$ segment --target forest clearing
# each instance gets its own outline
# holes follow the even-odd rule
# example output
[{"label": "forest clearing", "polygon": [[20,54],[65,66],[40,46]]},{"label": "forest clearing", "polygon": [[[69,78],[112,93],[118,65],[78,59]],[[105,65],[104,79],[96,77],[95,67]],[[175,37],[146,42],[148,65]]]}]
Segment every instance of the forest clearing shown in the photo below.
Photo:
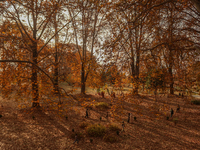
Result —
[{"label": "forest clearing", "polygon": [[[2,118],[0,118],[1,133],[0,134],[0,148],[12,150],[40,149],[53,150],[58,149],[62,150],[66,149],[97,150],[117,149],[121,150],[146,149],[161,149],[172,150],[179,149],[198,150],[200,146],[200,105],[191,105],[186,98],[181,98],[177,96],[173,96],[170,98],[163,96],[158,98],[157,102],[155,101],[154,96],[128,96],[128,99],[123,104],[124,108],[122,113],[116,111],[116,116],[111,116],[111,104],[116,104],[119,98],[112,98],[109,96],[103,97],[96,95],[83,95],[77,94],[73,95],[79,99],[86,98],[82,101],[74,101],[73,106],[70,110],[63,107],[63,110],[68,110],[59,114],[60,118],[56,115],[57,111],[52,109],[46,110],[31,110],[31,107],[21,109],[17,109],[18,103],[1,98],[0,104],[4,106],[0,108],[0,114],[2,114]],[[81,127],[85,124],[98,124],[106,127],[105,134],[101,137],[92,137],[87,134],[86,129]],[[89,117],[85,119],[85,112],[86,108],[81,104],[93,101],[95,99],[95,103],[102,102],[108,103],[109,107],[101,110],[93,104],[90,108]],[[74,140],[73,134],[78,132],[81,136],[79,143],[73,144]],[[109,125],[115,124],[120,129],[118,136],[116,132],[109,129]],[[115,139],[109,142],[104,139],[106,134]],[[170,108],[175,109],[175,114],[170,118]],[[125,132],[121,132],[123,120],[125,123]],[[130,123],[127,123],[128,113],[131,113]],[[176,112],[177,104],[180,104],[180,112]],[[106,112],[109,112],[109,116],[107,120],[106,116]],[[132,99],[133,103],[130,103],[129,99]],[[165,104],[167,109],[163,109]],[[169,115],[169,120],[165,119]],[[44,104],[43,108],[47,108]],[[73,128],[75,132],[71,132]],[[160,111],[155,109],[160,108]],[[64,100],[63,105],[66,104]],[[135,116],[137,119],[133,120]],[[175,124],[176,119],[177,119],[177,123]],[[90,141],[92,139],[92,144]]]}]

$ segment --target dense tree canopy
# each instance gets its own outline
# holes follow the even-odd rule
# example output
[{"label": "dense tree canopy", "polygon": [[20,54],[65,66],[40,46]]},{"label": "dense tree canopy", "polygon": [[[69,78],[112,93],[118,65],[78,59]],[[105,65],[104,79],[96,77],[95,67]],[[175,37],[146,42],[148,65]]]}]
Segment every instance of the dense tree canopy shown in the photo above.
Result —
[{"label": "dense tree canopy", "polygon": [[[53,90],[56,95],[61,95],[59,84],[66,81],[70,86],[80,86],[82,95],[86,93],[86,86],[97,88],[102,87],[106,84],[122,87],[131,85],[133,94],[138,94],[141,88],[162,88],[169,89],[172,95],[175,89],[180,88],[185,91],[199,84],[199,71],[192,71],[199,62],[199,35],[200,31],[199,24],[199,8],[198,1],[180,0],[134,0],[125,1],[117,0],[109,1],[99,0],[79,1],[55,0],[51,1],[33,0],[6,0],[0,2],[1,20],[1,59],[0,70],[2,93],[6,96],[11,90],[18,90],[18,96],[31,95],[27,92],[32,93],[33,107],[39,106],[39,98]],[[29,89],[24,93],[20,93],[24,88]],[[11,88],[14,86],[18,88]]]}]

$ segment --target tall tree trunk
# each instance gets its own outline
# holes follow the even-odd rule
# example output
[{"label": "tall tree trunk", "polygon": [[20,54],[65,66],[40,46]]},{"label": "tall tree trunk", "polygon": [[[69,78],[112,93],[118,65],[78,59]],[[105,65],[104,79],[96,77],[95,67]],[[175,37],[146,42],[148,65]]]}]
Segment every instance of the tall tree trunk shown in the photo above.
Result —
[{"label": "tall tree trunk", "polygon": [[[3,63],[1,64],[3,69],[2,76],[2,90],[4,91],[4,89],[6,84],[5,83],[5,73],[6,63]],[[2,46],[1,45],[2,49],[1,49],[3,53],[2,52],[3,57],[3,61],[5,59],[5,55],[4,44],[4,39],[2,38],[1,42]],[[5,92],[3,92],[3,93],[4,93]]]},{"label": "tall tree trunk", "polygon": [[[58,67],[57,56],[55,56],[55,62],[56,60],[55,64],[54,75],[54,94],[58,95],[57,94],[59,93],[58,84],[58,78],[59,74]],[[56,53],[56,55],[57,55],[57,54]]]},{"label": "tall tree trunk", "polygon": [[[139,36],[140,29],[141,28],[137,27],[135,29],[135,39],[136,53],[136,57],[135,72],[135,79],[134,77],[136,85],[135,87],[134,94],[138,94],[139,92],[138,93],[139,89],[139,69],[140,55],[140,45],[139,47],[140,39],[140,34]],[[134,7],[136,13],[138,10],[138,8],[136,7]],[[139,23],[139,20],[136,20],[137,23]],[[137,17],[136,14],[137,15],[135,12],[135,18]]]},{"label": "tall tree trunk", "polygon": [[[2,77],[1,82],[2,80],[1,84],[2,88],[1,86],[2,93],[5,93],[3,92],[5,85],[5,63],[1,63],[1,69],[3,69],[2,72]],[[1,55],[1,59],[2,57],[4,61],[5,58],[5,54],[4,45],[4,38],[0,38],[0,45]],[[3,13],[1,16],[1,20],[3,23]],[[2,32],[1,35],[3,34]]]},{"label": "tall tree trunk", "polygon": [[[132,43],[132,38],[130,38],[130,41],[131,45],[130,43],[131,51],[131,72],[132,78],[131,81],[133,85],[135,81],[135,79],[134,81],[135,77],[135,64],[134,53]],[[135,90],[132,86],[133,92],[134,94],[135,92]],[[132,33],[130,31],[130,37],[132,37]]]},{"label": "tall tree trunk", "polygon": [[[38,107],[39,105],[39,98],[38,83],[37,68],[36,66],[32,64],[32,75],[31,79],[32,83],[32,98],[33,100],[32,107]],[[37,50],[37,44],[38,43],[34,42],[32,48],[32,53],[33,63],[37,64],[37,59],[38,55]]]},{"label": "tall tree trunk", "polygon": [[171,9],[170,13],[170,17],[169,32],[169,36],[170,40],[169,47],[169,69],[170,83],[170,94],[174,94],[174,89],[173,84],[174,86],[173,75],[173,71],[172,73],[173,65],[173,54],[172,50],[173,46],[173,22],[174,24],[173,19],[173,9]]},{"label": "tall tree trunk", "polygon": [[84,94],[85,94],[85,85],[86,87],[85,82],[85,72],[84,68],[85,70],[84,65],[82,61],[81,74],[81,93]]},{"label": "tall tree trunk", "polygon": [[136,59],[137,57],[136,62],[136,72],[135,77],[136,85],[135,90],[135,94],[138,94],[139,90],[139,69],[140,55],[138,48],[136,52],[137,54],[137,55]]},{"label": "tall tree trunk", "polygon": [[4,89],[6,84],[5,83],[5,76],[6,78],[5,73],[5,63],[2,63],[3,69],[2,75],[3,73],[2,77],[3,75],[2,84],[2,89]]},{"label": "tall tree trunk", "polygon": [[[59,70],[58,67],[59,69],[58,56],[58,46],[57,48],[58,40],[58,34],[56,34],[55,37],[55,63],[54,67],[55,65],[54,72],[54,94],[58,95],[59,94],[58,83]],[[54,21],[55,33],[57,33],[57,27],[56,16],[56,12],[54,15]]]},{"label": "tall tree trunk", "polygon": [[132,58],[131,62],[132,60],[131,65],[131,75],[132,77],[131,82],[134,83],[134,80],[133,80],[135,76],[135,70],[134,57],[132,57]]},{"label": "tall tree trunk", "polygon": [[[174,83],[173,79],[172,66],[173,65],[172,58],[173,60],[171,53],[170,55],[169,58],[170,56],[169,62],[170,60],[169,64],[169,68],[168,71],[169,69],[170,83],[170,94],[174,94],[174,86],[173,88]],[[170,50],[170,52],[171,52],[171,51]]]}]

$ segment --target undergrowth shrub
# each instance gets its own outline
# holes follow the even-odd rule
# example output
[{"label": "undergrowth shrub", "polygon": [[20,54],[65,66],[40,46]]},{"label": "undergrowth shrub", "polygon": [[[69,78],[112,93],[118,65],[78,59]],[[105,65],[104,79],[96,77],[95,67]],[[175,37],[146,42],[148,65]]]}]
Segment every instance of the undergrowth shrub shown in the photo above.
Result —
[{"label": "undergrowth shrub", "polygon": [[131,95],[135,96],[138,95],[138,92],[135,90],[131,92]]},{"label": "undergrowth shrub", "polygon": [[97,109],[98,108],[103,109],[108,109],[109,107],[108,103],[104,102],[100,102],[95,105]]},{"label": "undergrowth shrub", "polygon": [[196,105],[200,105],[200,100],[192,100],[191,103]]},{"label": "undergrowth shrub", "polygon": [[117,137],[111,134],[106,134],[103,138],[104,141],[107,142],[114,143],[118,141]]},{"label": "undergrowth shrub", "polygon": [[103,125],[97,124],[92,124],[94,125],[90,125],[88,126],[86,131],[89,136],[96,137],[101,137],[106,133],[106,129]]},{"label": "undergrowth shrub", "polygon": [[88,125],[89,127],[89,123],[87,122],[81,122],[79,125],[80,128],[85,129]]},{"label": "undergrowth shrub", "polygon": [[108,127],[110,131],[120,131],[121,129],[115,124],[110,124]]}]

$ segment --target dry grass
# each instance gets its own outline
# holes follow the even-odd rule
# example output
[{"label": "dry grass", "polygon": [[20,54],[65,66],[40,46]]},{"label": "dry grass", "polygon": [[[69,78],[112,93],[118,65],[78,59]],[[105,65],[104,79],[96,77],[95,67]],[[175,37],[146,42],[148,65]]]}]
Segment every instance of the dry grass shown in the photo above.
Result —
[{"label": "dry grass", "polygon": [[[166,98],[168,97],[159,97],[156,103],[153,96],[136,96],[134,97],[128,96],[121,104],[119,98],[110,99],[110,97],[102,98],[98,96],[90,95],[85,96],[81,95],[74,95],[78,99],[83,98],[79,101],[74,100],[71,104],[73,106],[71,110],[66,104],[67,100],[64,103],[63,111],[59,119],[57,110],[31,110],[31,108],[18,109],[17,106],[18,103],[11,100],[7,100],[0,98],[0,106],[2,103],[4,107],[0,107],[0,112],[2,116],[0,119],[0,149],[19,150],[45,149],[53,150],[58,149],[63,150],[67,149],[96,150],[119,149],[119,150],[146,149],[170,149],[168,150],[179,149],[198,150],[200,146],[200,105],[192,105],[185,99],[174,97]],[[125,132],[120,132],[118,137],[115,132],[108,131],[104,137],[89,137],[86,133],[87,128],[82,128],[79,126],[82,122],[86,122],[89,124],[100,124],[109,129],[109,124],[113,123],[120,128],[122,121],[125,121]],[[120,107],[115,110],[115,116],[111,116],[113,107],[109,108],[109,119],[105,118],[106,114],[106,111],[100,111],[95,108],[91,109],[89,113],[89,118],[85,118],[85,108],[82,107],[81,103],[93,101],[98,102],[105,102],[109,104],[117,104],[121,107],[123,103],[123,111],[120,110]],[[176,109],[178,103],[181,109],[179,113],[175,113],[173,117],[166,121],[166,116],[169,116],[169,109],[171,108]],[[81,138],[78,144],[73,144],[74,140],[74,133],[78,133]],[[131,112],[131,123],[127,124],[127,114]],[[135,116],[137,117],[137,122],[132,118]],[[99,117],[103,117],[100,122]],[[64,118],[67,114],[68,119]],[[89,143],[92,138],[93,142]],[[73,128],[75,132],[71,132]],[[113,137],[117,137],[117,139],[113,139]],[[33,115],[35,119],[32,118]]]}]

